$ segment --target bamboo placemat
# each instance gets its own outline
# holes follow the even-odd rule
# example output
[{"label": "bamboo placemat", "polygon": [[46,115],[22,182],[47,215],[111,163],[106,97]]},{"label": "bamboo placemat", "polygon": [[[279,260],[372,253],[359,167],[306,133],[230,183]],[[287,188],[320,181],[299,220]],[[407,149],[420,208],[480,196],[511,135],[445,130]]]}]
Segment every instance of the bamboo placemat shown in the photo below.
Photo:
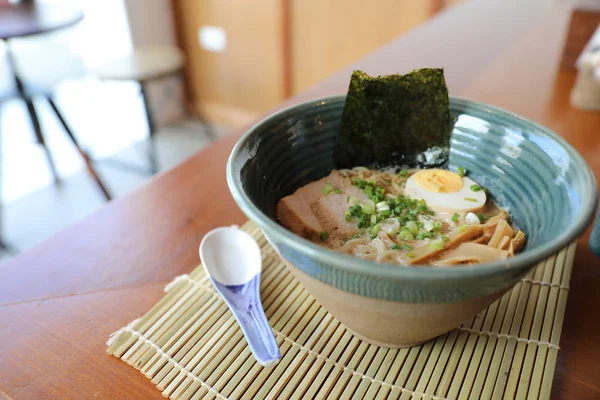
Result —
[{"label": "bamboo placemat", "polygon": [[248,222],[242,227],[257,239],[262,249],[263,259],[261,294],[265,311],[281,348],[282,359],[276,367],[265,369],[255,362],[235,321],[225,304],[213,290],[201,266],[188,275],[179,276],[165,288],[166,294],[148,313],[110,336],[107,351],[139,370],[157,386],[164,396],[174,399],[326,399],[490,399],[509,398],[526,399],[549,398],[561,333],[575,248],[575,243],[539,265],[525,278],[490,307],[456,329],[422,345],[407,349],[389,349],[367,344],[356,338],[313,299],[287,270],[255,224]]}]

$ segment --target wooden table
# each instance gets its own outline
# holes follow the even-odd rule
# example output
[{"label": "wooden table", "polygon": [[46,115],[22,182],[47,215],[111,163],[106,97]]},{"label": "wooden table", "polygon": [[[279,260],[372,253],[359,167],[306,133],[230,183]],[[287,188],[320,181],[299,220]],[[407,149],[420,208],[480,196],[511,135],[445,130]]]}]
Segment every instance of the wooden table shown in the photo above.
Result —
[{"label": "wooden table", "polygon": [[[105,354],[105,343],[109,334],[142,314],[162,296],[164,284],[176,275],[189,272],[199,263],[197,249],[201,238],[209,230],[217,226],[243,222],[245,218],[229,196],[225,180],[225,160],[242,130],[222,140],[134,192],[116,200],[96,213],[37,247],[0,266],[0,370],[0,394],[17,399],[74,398],[161,398],[160,394],[149,381],[133,368]],[[504,107],[543,123],[562,135],[579,150],[594,170],[596,177],[600,176],[600,114],[580,112],[569,108],[568,97],[575,78],[574,72],[558,68],[569,12],[564,8],[553,8],[548,0],[475,0],[450,10],[288,102],[292,103],[320,96],[345,92],[351,70],[356,67],[373,74],[400,72],[427,66],[444,66],[451,94]],[[600,298],[600,264],[587,247],[588,232],[580,241],[574,267],[552,398],[569,399],[600,399],[600,320],[597,315]]]}]

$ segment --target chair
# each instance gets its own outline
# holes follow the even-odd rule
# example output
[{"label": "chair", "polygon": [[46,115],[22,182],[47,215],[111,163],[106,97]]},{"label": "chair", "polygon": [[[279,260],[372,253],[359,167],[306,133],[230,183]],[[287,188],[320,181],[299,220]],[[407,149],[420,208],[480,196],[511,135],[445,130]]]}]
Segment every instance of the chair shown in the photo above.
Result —
[{"label": "chair", "polygon": [[[170,46],[147,46],[135,48],[130,54],[112,60],[97,68],[95,72],[98,77],[105,80],[135,81],[139,84],[149,131],[149,144],[148,155],[151,171],[154,175],[158,170],[154,137],[157,131],[156,123],[149,103],[147,83],[170,76],[180,75],[185,62],[184,54],[178,48]],[[208,136],[213,140],[214,134],[211,127],[201,115],[194,113],[205,126]],[[185,100],[186,109],[190,114],[190,105],[188,99]]]},{"label": "chair", "polygon": [[[89,173],[104,196],[108,200],[112,199],[110,193],[96,171],[86,151],[82,148],[54,98],[54,89],[58,84],[66,79],[83,75],[85,71],[82,61],[71,48],[63,32],[58,34],[47,34],[21,39],[13,39],[5,44],[11,48],[5,54],[5,64],[16,73],[20,79],[17,83],[11,76],[3,77],[0,86],[0,103],[5,100],[19,97],[26,103],[27,109],[37,141],[44,149],[48,163],[57,184],[60,180],[52,155],[46,145],[42,128],[33,102],[33,98],[43,98],[48,102],[65,132],[83,159]],[[22,93],[19,92],[17,84],[22,86]],[[44,60],[43,67],[40,67],[40,60]]]}]

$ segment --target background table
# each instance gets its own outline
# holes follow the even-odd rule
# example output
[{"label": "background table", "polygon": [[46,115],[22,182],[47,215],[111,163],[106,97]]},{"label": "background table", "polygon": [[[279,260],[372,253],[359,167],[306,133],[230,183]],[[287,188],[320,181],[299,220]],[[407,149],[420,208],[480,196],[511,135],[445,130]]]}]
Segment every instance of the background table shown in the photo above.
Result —
[{"label": "background table", "polygon": [[[176,275],[189,272],[199,263],[197,249],[203,235],[215,226],[242,223],[245,219],[229,195],[225,179],[225,164],[230,150],[243,131],[224,139],[136,191],[111,203],[98,212],[34,249],[0,266],[0,393],[18,399],[71,398],[163,398],[152,384],[134,369],[104,353],[105,342],[109,334],[142,314],[161,297],[164,284]],[[549,0],[472,0],[445,13],[286,103],[291,103],[346,91],[352,69],[360,68],[371,74],[403,72],[419,67],[444,66],[451,94],[493,104],[514,111],[548,126],[565,137],[586,159],[598,177],[600,173],[600,113],[586,113],[571,109],[567,101],[576,75],[573,71],[558,68],[570,11],[564,7],[553,8]],[[596,316],[600,298],[600,264],[587,247],[588,232],[579,240],[554,384],[553,399],[591,399],[600,397],[600,319]]]},{"label": "background table", "polygon": [[7,39],[26,36],[48,32],[67,27],[78,23],[83,17],[83,13],[77,9],[49,4],[24,3],[15,5],[0,5],[0,39]]}]

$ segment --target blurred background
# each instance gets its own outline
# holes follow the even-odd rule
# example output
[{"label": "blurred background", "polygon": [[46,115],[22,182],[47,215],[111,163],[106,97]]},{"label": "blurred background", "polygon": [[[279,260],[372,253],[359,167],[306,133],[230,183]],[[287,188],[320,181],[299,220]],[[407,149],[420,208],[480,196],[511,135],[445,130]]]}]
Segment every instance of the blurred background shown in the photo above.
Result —
[{"label": "blurred background", "polygon": [[[309,88],[402,35],[409,35],[417,26],[456,7],[485,7],[485,0],[248,0],[0,0],[0,261],[31,248],[80,219],[129,192],[223,137],[253,122],[286,99]],[[546,5],[576,5],[565,41],[562,64],[580,70],[570,101],[575,108],[600,109],[600,0],[535,0]],[[468,29],[479,21],[472,21],[456,29]],[[509,20],[498,22],[511,29]]]},{"label": "blurred background", "polygon": [[126,194],[164,170],[172,167],[220,137],[248,123],[286,99],[321,80],[461,0],[379,0],[376,7],[363,7],[361,0],[53,0],[19,1],[0,0],[0,132],[1,254],[5,258],[32,247],[113,199]]}]

